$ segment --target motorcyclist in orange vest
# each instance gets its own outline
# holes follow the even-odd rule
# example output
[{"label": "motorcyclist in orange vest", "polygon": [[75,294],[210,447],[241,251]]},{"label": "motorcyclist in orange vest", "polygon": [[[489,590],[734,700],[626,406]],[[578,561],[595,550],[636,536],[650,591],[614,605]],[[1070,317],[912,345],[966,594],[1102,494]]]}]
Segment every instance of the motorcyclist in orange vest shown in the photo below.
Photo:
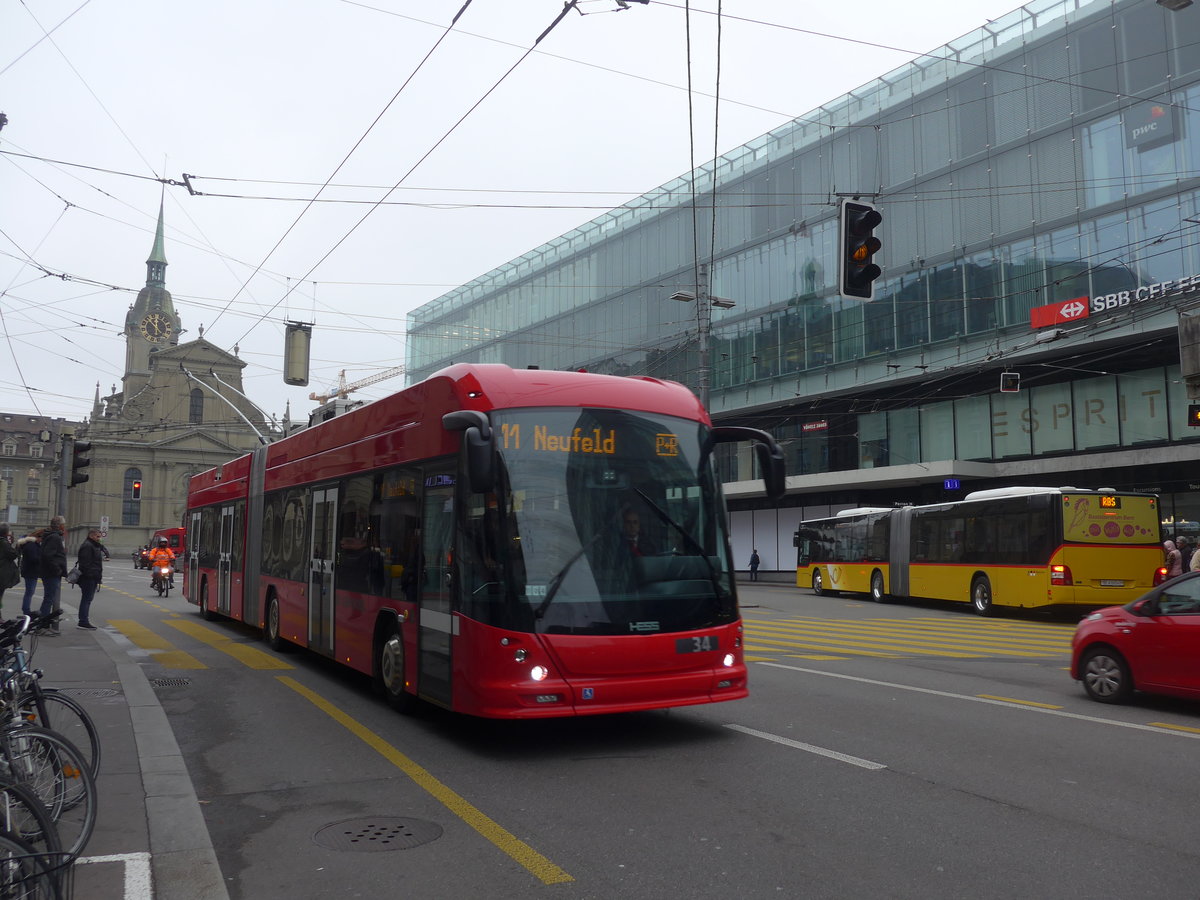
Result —
[{"label": "motorcyclist in orange vest", "polygon": [[176,556],[169,548],[167,538],[160,538],[157,546],[150,551],[149,560],[152,572],[152,584],[159,568],[163,566],[170,566],[169,582],[173,584],[174,565]]}]

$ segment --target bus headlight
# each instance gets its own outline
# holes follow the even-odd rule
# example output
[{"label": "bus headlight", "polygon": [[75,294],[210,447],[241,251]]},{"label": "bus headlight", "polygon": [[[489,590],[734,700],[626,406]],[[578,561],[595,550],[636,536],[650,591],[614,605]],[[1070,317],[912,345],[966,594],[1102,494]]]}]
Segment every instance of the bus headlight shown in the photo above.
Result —
[{"label": "bus headlight", "polygon": [[547,667],[540,665],[534,665],[530,671],[531,678],[536,681],[541,681],[546,679],[549,673],[549,671]]},{"label": "bus headlight", "polygon": [[723,665],[726,667],[732,667],[735,662],[735,658],[733,653],[727,653],[723,659]]}]

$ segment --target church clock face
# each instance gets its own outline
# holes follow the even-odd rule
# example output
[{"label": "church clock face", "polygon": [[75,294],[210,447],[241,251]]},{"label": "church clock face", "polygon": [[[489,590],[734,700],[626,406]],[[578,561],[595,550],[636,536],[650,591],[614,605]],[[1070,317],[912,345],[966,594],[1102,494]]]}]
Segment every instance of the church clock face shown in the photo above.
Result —
[{"label": "church clock face", "polygon": [[173,324],[169,316],[159,312],[149,314],[143,318],[140,324],[140,332],[147,341],[154,343],[158,343],[169,339],[173,330]]}]

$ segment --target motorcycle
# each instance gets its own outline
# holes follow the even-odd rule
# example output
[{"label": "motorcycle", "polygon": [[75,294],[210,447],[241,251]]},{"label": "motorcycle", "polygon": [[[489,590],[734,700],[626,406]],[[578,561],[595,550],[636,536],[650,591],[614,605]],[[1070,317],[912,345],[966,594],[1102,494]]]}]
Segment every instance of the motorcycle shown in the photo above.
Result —
[{"label": "motorcycle", "polygon": [[151,587],[157,590],[159,596],[169,595],[169,591],[173,583],[173,568],[169,565],[157,565],[153,567],[152,576]]}]

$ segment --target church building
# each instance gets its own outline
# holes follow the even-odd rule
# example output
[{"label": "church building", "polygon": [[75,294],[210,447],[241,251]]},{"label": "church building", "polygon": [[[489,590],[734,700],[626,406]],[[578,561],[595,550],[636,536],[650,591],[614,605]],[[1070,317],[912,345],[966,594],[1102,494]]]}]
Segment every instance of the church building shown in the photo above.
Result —
[{"label": "church building", "polygon": [[68,491],[68,546],[77,546],[85,537],[89,528],[107,528],[106,544],[115,556],[126,556],[149,540],[155,530],[182,525],[190,476],[237,456],[272,438],[265,416],[243,393],[242,377],[245,361],[204,339],[202,325],[196,340],[180,343],[185,330],[167,287],[162,205],[147,268],[146,282],[127,313],[125,322],[126,360],[121,386],[102,398],[98,383],[90,420],[78,429],[75,440],[91,443],[89,480]]}]

